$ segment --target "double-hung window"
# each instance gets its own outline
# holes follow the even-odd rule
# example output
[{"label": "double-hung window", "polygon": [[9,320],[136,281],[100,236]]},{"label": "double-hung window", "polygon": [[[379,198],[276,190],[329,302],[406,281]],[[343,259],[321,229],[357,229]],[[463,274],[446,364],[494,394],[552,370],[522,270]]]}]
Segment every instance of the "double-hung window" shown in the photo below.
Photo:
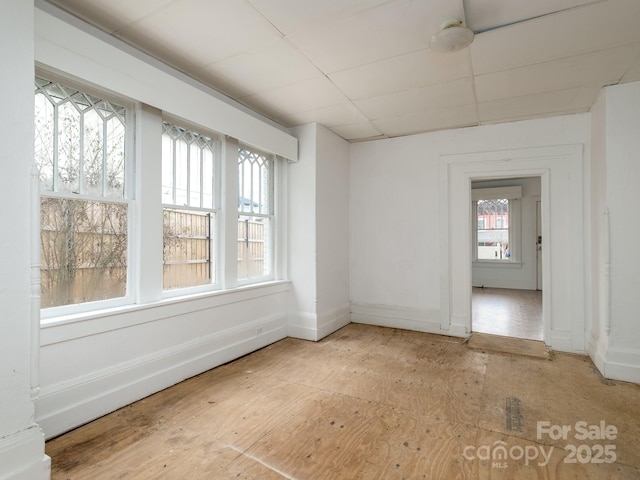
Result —
[{"label": "double-hung window", "polygon": [[473,255],[474,261],[505,261],[513,262],[519,256],[519,233],[518,229],[519,221],[521,186],[508,187],[482,188],[472,190],[473,200],[472,204],[474,231],[474,248]]},{"label": "double-hung window", "polygon": [[237,278],[240,283],[245,283],[271,279],[274,274],[274,197],[275,161],[272,155],[268,155],[241,145],[238,156],[238,176],[239,186],[238,209],[238,259]]},{"label": "double-hung window", "polygon": [[215,137],[195,132],[183,127],[164,122],[162,138],[162,191],[163,213],[163,289],[168,290],[206,285],[217,284],[216,239],[219,191],[218,184],[218,141]]},{"label": "double-hung window", "polygon": [[127,151],[130,134],[127,108],[111,101],[47,79],[35,77],[35,161],[39,177],[40,202],[41,272],[41,308],[60,307],[127,297],[128,288],[130,191],[127,185],[129,168]]}]

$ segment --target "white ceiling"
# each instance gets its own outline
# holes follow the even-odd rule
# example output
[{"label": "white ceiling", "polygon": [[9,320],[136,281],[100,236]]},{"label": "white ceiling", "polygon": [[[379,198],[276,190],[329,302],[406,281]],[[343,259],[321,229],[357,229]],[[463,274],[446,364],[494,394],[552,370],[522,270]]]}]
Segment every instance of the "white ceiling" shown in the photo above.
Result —
[{"label": "white ceiling", "polygon": [[[640,80],[640,0],[49,0],[56,5],[229,96],[287,127],[315,121],[324,125],[347,140],[355,141],[404,135],[426,131],[589,111],[601,86]],[[477,33],[472,45],[454,54],[439,54],[428,49],[429,38],[449,19],[461,19]]]}]

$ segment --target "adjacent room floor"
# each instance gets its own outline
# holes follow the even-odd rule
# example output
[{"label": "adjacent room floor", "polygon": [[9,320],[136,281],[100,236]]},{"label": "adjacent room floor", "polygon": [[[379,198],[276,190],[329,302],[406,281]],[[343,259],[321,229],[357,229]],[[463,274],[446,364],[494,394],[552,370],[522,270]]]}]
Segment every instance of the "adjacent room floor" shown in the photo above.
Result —
[{"label": "adjacent room floor", "polygon": [[543,340],[542,299],[542,291],[536,290],[528,290],[489,288],[481,288],[473,287],[472,292],[472,330],[475,332],[514,337],[532,340]]},{"label": "adjacent room floor", "polygon": [[463,339],[355,324],[351,324],[317,343],[287,338],[243,358],[200,375],[101,418],[47,443],[46,452],[52,457],[53,479],[386,479],[598,479],[640,479],[640,385],[602,379],[587,357],[556,353],[548,360],[469,349]]}]

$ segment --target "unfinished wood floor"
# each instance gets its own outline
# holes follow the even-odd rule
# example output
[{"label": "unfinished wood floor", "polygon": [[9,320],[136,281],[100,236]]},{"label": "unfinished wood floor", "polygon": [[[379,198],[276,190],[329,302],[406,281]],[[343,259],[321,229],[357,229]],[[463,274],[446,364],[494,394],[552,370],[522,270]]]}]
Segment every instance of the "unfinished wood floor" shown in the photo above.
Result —
[{"label": "unfinished wood floor", "polygon": [[[48,442],[45,449],[52,458],[52,479],[408,479],[640,479],[640,385],[603,380],[586,357],[558,354],[547,360],[468,349],[462,340],[414,332],[353,324],[316,343],[288,338],[238,360],[205,373],[131,405]],[[600,428],[602,421],[617,428],[616,439],[576,439],[576,422]],[[537,421],[572,427],[565,439],[537,433]]]},{"label": "unfinished wood floor", "polygon": [[543,340],[542,297],[542,291],[532,290],[492,288],[483,288],[473,287],[472,292],[472,330],[476,332],[534,340]]}]

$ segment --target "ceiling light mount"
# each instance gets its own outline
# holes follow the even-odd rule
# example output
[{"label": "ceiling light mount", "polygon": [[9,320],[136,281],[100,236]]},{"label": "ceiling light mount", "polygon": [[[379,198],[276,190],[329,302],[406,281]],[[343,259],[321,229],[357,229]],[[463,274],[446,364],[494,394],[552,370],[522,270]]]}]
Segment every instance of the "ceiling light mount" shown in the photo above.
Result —
[{"label": "ceiling light mount", "polygon": [[452,53],[460,50],[470,45],[473,40],[475,35],[473,31],[462,25],[462,21],[458,20],[449,20],[443,24],[441,29],[432,36],[429,42],[429,47],[436,52],[445,53]]}]

